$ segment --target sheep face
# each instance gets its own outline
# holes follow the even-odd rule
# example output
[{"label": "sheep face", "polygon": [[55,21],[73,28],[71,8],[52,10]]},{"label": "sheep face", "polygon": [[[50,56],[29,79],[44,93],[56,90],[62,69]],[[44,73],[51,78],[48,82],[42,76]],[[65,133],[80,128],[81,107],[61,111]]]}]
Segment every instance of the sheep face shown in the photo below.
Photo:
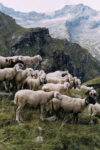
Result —
[{"label": "sheep face", "polygon": [[21,66],[18,64],[17,64],[13,67],[17,70],[15,71],[20,71],[21,70]]},{"label": "sheep face", "polygon": [[18,59],[18,60],[23,61],[23,56],[19,56]]},{"label": "sheep face", "polygon": [[24,65],[22,63],[18,63],[20,69],[24,69]]},{"label": "sheep face", "polygon": [[90,96],[85,99],[86,104],[93,104],[93,106],[96,102],[96,100],[92,97]]},{"label": "sheep face", "polygon": [[41,60],[42,62],[42,57],[39,55],[37,55],[37,56],[40,62]]},{"label": "sheep face", "polygon": [[28,68],[28,72],[27,76],[35,75],[34,74],[34,70],[32,68]]},{"label": "sheep face", "polygon": [[96,99],[97,97],[97,92],[95,90],[91,90],[89,93],[90,96]]},{"label": "sheep face", "polygon": [[40,78],[41,83],[47,83],[46,74],[44,72]]},{"label": "sheep face", "polygon": [[70,86],[71,85],[67,82],[65,82],[64,85],[64,89],[68,89]]},{"label": "sheep face", "polygon": [[62,100],[62,95],[58,92],[54,92],[54,98],[56,98],[60,100]]}]

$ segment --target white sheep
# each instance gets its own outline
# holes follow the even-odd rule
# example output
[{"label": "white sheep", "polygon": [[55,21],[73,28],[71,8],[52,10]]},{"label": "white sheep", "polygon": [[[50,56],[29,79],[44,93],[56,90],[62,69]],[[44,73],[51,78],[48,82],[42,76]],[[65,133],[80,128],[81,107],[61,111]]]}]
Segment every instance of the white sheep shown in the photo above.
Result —
[{"label": "white sheep", "polygon": [[61,101],[62,97],[61,94],[58,92],[45,92],[41,90],[37,91],[27,90],[21,90],[19,91],[15,94],[14,103],[18,105],[18,107],[16,111],[16,121],[20,122],[21,120],[20,115],[21,117],[21,112],[23,108],[26,104],[28,104],[34,107],[40,106],[40,119],[44,120],[43,119],[43,116],[42,116],[44,109],[44,107],[46,104],[47,103],[53,98],[55,98],[53,97],[60,99]]},{"label": "white sheep", "polygon": [[72,81],[73,80],[76,87],[80,89],[81,84],[81,80],[76,77],[73,77]]},{"label": "white sheep", "polygon": [[85,85],[82,85],[80,88],[80,90],[87,92],[93,90],[95,89],[93,87],[89,87]]},{"label": "white sheep", "polygon": [[4,82],[5,88],[7,91],[7,87],[5,82],[9,82],[13,80],[15,77],[17,73],[20,69],[20,68],[19,64],[17,64],[12,68],[8,68],[0,69],[0,81],[6,81]]},{"label": "white sheep", "polygon": [[37,55],[33,57],[27,56],[23,56],[22,60],[23,60],[25,66],[27,67],[31,66],[36,63],[42,61],[42,57],[39,55]]},{"label": "white sheep", "polygon": [[77,123],[78,119],[78,114],[82,112],[88,105],[89,104],[95,104],[96,102],[94,98],[90,97],[84,98],[86,99],[77,98],[73,98],[68,96],[62,95],[62,100],[60,101],[56,99],[52,99],[52,101],[50,103],[50,108],[51,114],[54,109],[55,112],[59,110],[60,108],[64,110],[64,112],[69,113],[73,113],[73,118],[75,123]]},{"label": "white sheep", "polygon": [[15,81],[17,89],[18,90],[23,87],[24,82],[27,77],[33,75],[34,74],[34,70],[31,68],[26,68],[28,69],[18,71],[15,78]]},{"label": "white sheep", "polygon": [[96,115],[99,116],[100,116],[100,104],[98,103],[94,104],[96,105],[90,104],[88,109],[90,118],[90,122],[93,123],[93,119]]},{"label": "white sheep", "polygon": [[45,92],[53,91],[57,91],[61,93],[63,93],[67,90],[69,89],[70,85],[68,82],[63,83],[65,84],[54,84],[50,83],[43,85],[42,90],[47,91]]},{"label": "white sheep", "polygon": [[50,78],[53,77],[62,77],[64,75],[68,75],[70,73],[67,71],[57,71],[53,72],[47,74],[48,79],[50,76]]},{"label": "white sheep", "polygon": [[59,77],[60,78],[56,77],[47,77],[47,83],[49,83],[60,84],[58,83],[64,84],[64,82],[66,82],[67,77],[61,77],[63,78]]},{"label": "white sheep", "polygon": [[42,84],[46,82],[46,79],[44,75],[41,75],[43,76],[36,78],[38,79],[35,79],[32,77],[31,76],[27,77],[25,81],[24,82],[24,88],[26,86],[27,87],[31,90],[35,90],[39,89],[40,84],[42,83]]},{"label": "white sheep", "polygon": [[0,57],[0,69],[2,69],[9,66],[10,64],[9,60],[5,57],[1,56]]}]

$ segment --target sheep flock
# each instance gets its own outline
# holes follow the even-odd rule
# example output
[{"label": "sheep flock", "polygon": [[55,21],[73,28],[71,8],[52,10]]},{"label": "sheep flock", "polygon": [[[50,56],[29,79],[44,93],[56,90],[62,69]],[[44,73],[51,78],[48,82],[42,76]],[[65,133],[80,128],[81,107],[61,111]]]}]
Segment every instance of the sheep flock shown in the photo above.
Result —
[{"label": "sheep flock", "polygon": [[[19,123],[23,121],[22,115],[21,113],[25,105],[29,105],[35,108],[39,108],[40,115],[40,119],[44,121],[44,113],[45,111],[49,111],[49,113],[57,116],[57,114],[62,110],[67,117],[66,113],[67,114],[73,114],[72,118],[74,123],[78,123],[78,117],[79,113],[82,113],[85,108],[89,106],[88,110],[91,121],[89,122],[93,123],[93,118],[96,114],[100,114],[100,104],[97,103],[97,95],[98,95],[96,91],[93,87],[88,87],[84,85],[81,85],[81,80],[76,77],[72,76],[67,69],[64,71],[58,71],[47,73],[43,70],[37,70],[31,66],[35,65],[34,64],[37,66],[42,62],[42,57],[39,55],[37,55],[32,57],[28,56],[18,56],[6,57],[0,56],[0,88],[8,92],[13,92],[14,94],[14,104],[17,105],[16,114],[16,121]],[[80,91],[85,91],[86,95],[86,97],[85,98],[73,97],[68,96],[67,93],[70,94],[70,93],[73,88]]]}]

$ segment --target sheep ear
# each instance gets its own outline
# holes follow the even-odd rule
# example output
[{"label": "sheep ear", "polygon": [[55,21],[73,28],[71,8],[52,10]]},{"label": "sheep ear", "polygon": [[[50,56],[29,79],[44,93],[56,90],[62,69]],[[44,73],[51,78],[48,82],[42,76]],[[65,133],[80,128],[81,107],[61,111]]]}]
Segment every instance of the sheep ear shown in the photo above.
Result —
[{"label": "sheep ear", "polygon": [[9,62],[9,59],[6,58],[6,62]]},{"label": "sheep ear", "polygon": [[10,64],[12,62],[14,62],[13,59],[9,59]]}]

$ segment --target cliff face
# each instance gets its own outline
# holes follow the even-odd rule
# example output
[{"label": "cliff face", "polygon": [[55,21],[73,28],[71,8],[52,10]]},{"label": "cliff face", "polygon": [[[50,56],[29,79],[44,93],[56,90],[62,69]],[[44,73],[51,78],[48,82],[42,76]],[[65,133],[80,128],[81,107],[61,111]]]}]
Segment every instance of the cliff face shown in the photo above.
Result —
[{"label": "cliff face", "polygon": [[77,76],[83,81],[85,81],[95,77],[96,76],[100,75],[100,62],[96,60],[90,55],[86,49],[84,49],[77,44],[71,43],[70,43],[66,40],[53,39],[49,34],[49,33],[48,29],[44,28],[33,28],[35,29],[31,29],[25,32],[21,35],[20,36],[15,34],[15,39],[13,39],[11,49],[11,54],[14,55],[28,55],[33,56],[37,54],[39,54],[43,57],[43,61],[41,65],[42,69],[43,69],[47,72],[58,70],[63,70],[68,69],[70,73]]}]

